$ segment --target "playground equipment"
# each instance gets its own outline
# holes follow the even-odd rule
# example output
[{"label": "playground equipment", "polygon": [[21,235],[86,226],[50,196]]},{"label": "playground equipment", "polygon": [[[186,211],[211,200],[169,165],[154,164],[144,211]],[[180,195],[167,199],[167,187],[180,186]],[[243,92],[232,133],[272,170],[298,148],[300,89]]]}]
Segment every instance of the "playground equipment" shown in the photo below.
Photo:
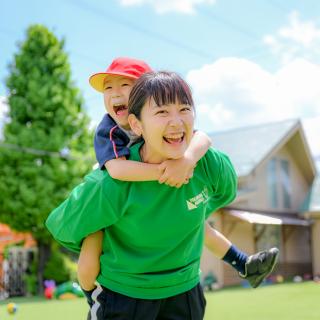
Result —
[{"label": "playground equipment", "polygon": [[73,299],[79,297],[84,297],[84,294],[79,284],[75,282],[66,282],[56,286],[55,281],[51,280],[47,280],[43,283],[45,287],[44,294],[47,299],[51,299],[54,297],[58,299]]}]

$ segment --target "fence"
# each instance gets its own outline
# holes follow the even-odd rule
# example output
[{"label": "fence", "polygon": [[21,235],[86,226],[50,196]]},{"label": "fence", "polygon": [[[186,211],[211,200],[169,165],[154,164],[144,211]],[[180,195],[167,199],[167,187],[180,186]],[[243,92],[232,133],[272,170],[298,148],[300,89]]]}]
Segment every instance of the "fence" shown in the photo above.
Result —
[{"label": "fence", "polygon": [[7,297],[18,296],[22,296],[26,295],[26,291],[25,278],[29,271],[30,265],[34,258],[35,249],[26,248],[20,247],[11,247],[6,254],[0,253],[0,300],[6,299]]}]

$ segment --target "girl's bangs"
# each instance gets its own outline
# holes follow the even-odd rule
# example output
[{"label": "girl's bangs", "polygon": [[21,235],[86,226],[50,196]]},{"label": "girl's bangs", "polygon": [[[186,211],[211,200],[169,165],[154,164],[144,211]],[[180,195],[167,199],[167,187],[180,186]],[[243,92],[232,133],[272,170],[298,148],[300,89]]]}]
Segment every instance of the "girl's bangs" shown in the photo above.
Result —
[{"label": "girl's bangs", "polygon": [[189,87],[179,79],[170,79],[171,81],[165,80],[167,81],[160,81],[164,79],[159,78],[154,80],[150,87],[151,95],[155,102],[158,106],[172,104],[176,103],[188,105],[193,106],[193,101]]}]

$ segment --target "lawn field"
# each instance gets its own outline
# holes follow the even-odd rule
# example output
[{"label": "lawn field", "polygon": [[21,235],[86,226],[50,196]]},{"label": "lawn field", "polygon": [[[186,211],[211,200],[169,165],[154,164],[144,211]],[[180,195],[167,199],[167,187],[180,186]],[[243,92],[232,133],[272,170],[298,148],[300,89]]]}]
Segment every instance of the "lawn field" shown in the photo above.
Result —
[{"label": "lawn field", "polygon": [[[233,288],[206,294],[207,304],[206,315],[205,320],[309,320],[320,320],[320,284],[316,284],[312,282],[306,282],[301,284],[284,284],[271,286],[267,286],[256,289]],[[18,298],[0,302],[0,320],[79,320],[86,319],[86,313],[87,307],[84,299],[80,298],[75,300],[63,301],[54,300],[48,301],[41,298],[34,298],[30,299],[22,298]],[[6,308],[7,302],[15,302],[18,306],[18,312],[14,315],[8,315]]]}]

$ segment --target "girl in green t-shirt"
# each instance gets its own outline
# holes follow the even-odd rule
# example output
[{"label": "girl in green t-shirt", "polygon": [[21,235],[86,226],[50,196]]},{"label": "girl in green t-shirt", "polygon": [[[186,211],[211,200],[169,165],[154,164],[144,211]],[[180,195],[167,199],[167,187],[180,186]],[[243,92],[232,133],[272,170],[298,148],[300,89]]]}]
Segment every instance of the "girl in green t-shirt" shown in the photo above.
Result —
[{"label": "girl in green t-shirt", "polygon": [[[199,282],[199,268],[204,239],[208,248],[227,261],[233,259],[234,264],[244,264],[242,276],[247,278],[254,287],[260,284],[264,277],[271,272],[278,254],[275,248],[249,257],[238,256],[239,251],[222,235],[208,226],[205,221],[211,213],[228,204],[236,197],[237,178],[232,165],[227,156],[211,148],[198,163],[194,171],[193,178],[179,189],[160,184],[156,181],[130,182],[112,179],[106,171],[96,170],[89,174],[83,183],[74,189],[68,199],[52,212],[47,221],[48,229],[61,244],[78,253],[84,245],[89,245],[90,235],[102,230],[102,253],[100,259],[100,273],[97,279],[99,286],[89,295],[93,300],[91,316],[96,319],[107,319],[111,318],[127,320],[132,319],[204,319],[205,301]],[[128,120],[133,131],[145,141],[130,148],[130,160],[152,163],[160,163],[168,159],[178,159],[183,155],[191,140],[193,134],[194,116],[193,100],[189,87],[177,74],[170,72],[152,72],[144,75],[137,81],[130,95]]]}]

